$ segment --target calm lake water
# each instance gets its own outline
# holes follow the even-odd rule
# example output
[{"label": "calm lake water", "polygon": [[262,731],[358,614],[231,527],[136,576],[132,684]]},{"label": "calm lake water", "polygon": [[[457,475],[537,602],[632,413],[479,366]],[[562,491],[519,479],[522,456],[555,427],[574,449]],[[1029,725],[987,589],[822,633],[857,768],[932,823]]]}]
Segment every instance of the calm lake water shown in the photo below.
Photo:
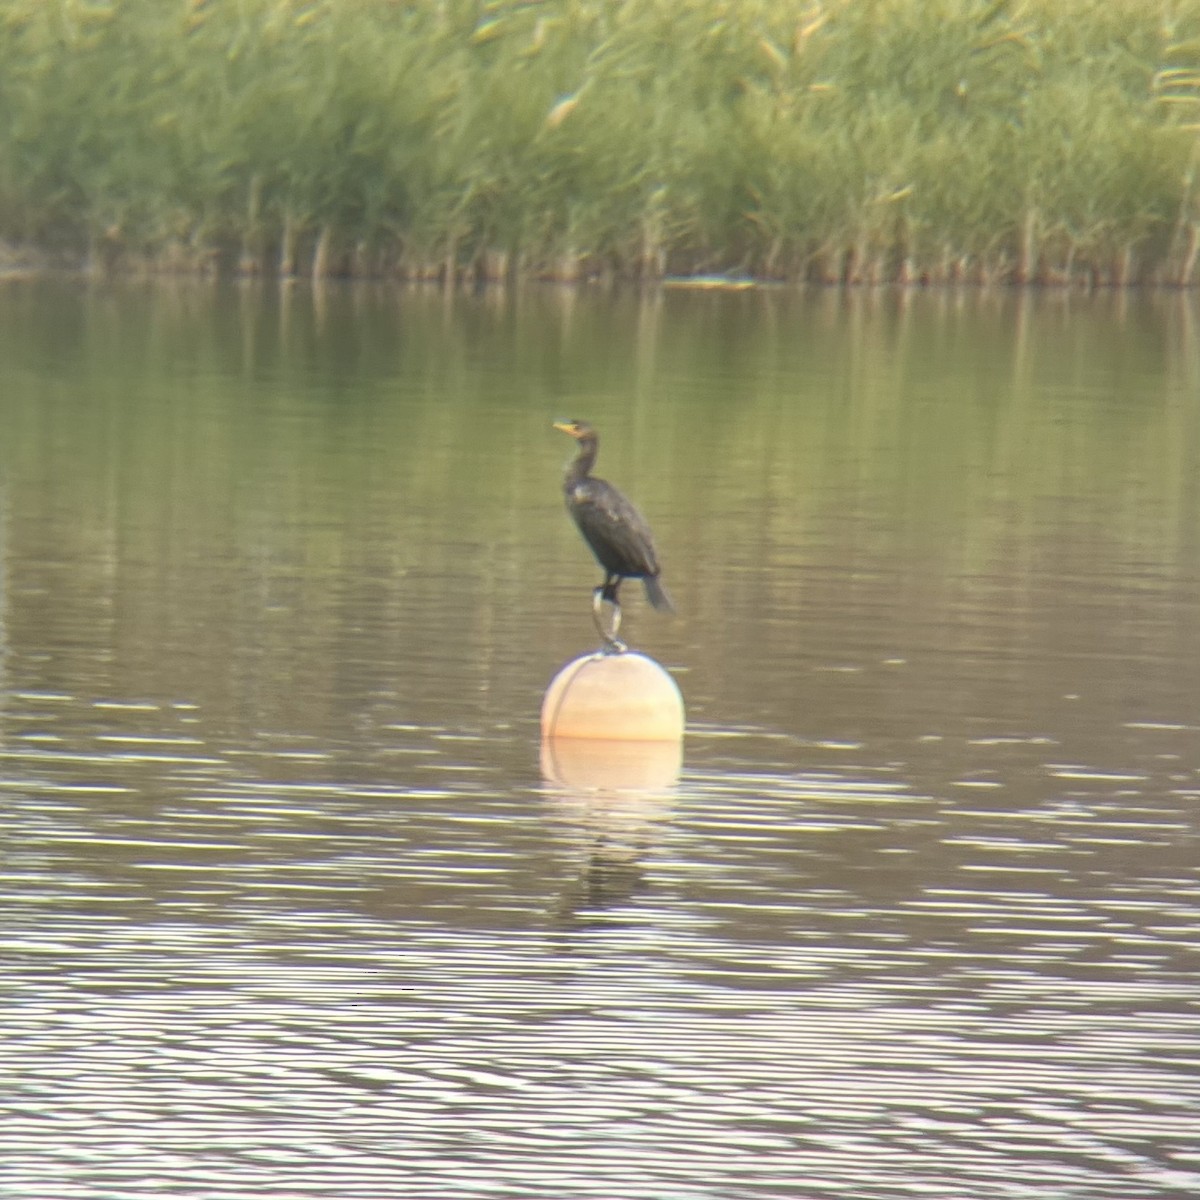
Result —
[{"label": "calm lake water", "polygon": [[[984,293],[492,294],[476,297],[354,288],[324,291],[20,282],[0,287],[0,892],[5,960],[0,993],[0,1195],[30,1200],[135,1198],[749,1200],[753,1198],[1131,1200],[1200,1194],[1200,304],[1195,297]],[[629,586],[624,633],[675,672],[689,710],[683,754],[653,790],[598,788],[615,756],[541,758],[537,718],[544,686],[562,663],[595,645],[589,594],[600,575],[561,508],[559,473],[573,446],[549,425],[554,416],[590,417],[604,434],[599,470],[633,495],[654,524],[679,617],[662,618]]]}]

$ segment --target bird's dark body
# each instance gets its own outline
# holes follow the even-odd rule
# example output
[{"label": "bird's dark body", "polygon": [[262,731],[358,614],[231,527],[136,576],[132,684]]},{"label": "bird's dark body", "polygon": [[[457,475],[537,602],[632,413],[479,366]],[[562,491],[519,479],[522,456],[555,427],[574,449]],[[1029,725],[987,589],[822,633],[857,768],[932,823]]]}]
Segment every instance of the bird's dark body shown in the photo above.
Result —
[{"label": "bird's dark body", "polygon": [[563,484],[566,507],[606,575],[602,590],[605,599],[617,604],[617,591],[622,578],[642,579],[650,602],[657,610],[674,612],[672,602],[659,580],[661,569],[650,528],[638,509],[612,484],[589,473],[598,453],[598,436],[586,422],[574,421],[556,426],[576,437],[580,451],[567,470]]},{"label": "bird's dark body", "polygon": [[568,510],[596,558],[609,574],[629,578],[642,578],[657,575],[660,570],[651,534],[645,520],[633,505],[615,488],[605,480],[595,478],[564,485]]}]

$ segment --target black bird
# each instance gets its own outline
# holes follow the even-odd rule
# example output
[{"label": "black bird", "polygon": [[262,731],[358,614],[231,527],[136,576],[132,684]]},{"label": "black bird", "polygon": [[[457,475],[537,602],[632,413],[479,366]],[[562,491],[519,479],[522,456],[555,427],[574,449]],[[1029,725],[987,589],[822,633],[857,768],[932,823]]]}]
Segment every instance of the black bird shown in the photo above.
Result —
[{"label": "black bird", "polygon": [[[652,535],[645,519],[629,500],[613,485],[590,474],[598,453],[599,436],[588,421],[574,419],[555,423],[553,427],[575,438],[579,451],[567,468],[563,484],[566,507],[605,573],[604,583],[594,590],[593,609],[598,629],[610,645],[620,646],[615,637],[621,620],[618,591],[622,578],[642,578],[649,603],[657,610],[673,614],[674,606],[659,578],[661,569]],[[606,600],[613,605],[614,612],[611,630],[605,630],[600,619],[601,605]]]}]

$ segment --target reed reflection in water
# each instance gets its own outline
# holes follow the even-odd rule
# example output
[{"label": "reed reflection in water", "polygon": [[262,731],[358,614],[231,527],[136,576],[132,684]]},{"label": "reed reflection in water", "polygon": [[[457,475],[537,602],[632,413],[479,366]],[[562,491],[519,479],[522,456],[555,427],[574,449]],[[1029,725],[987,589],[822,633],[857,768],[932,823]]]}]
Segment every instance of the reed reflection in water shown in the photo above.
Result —
[{"label": "reed reflection in water", "polygon": [[[1200,944],[1197,463],[1200,365],[1190,298],[960,296],[433,296],[356,288],[315,295],[167,286],[92,291],[45,283],[0,288],[0,548],[2,897],[6,919],[0,1192],[17,1197],[696,1197],[1181,1198],[1200,1191],[1196,977]],[[590,644],[593,569],[559,506],[560,438],[547,423],[586,414],[606,431],[602,472],[626,485],[655,523],[679,619],[627,605],[632,639],[676,671],[693,719],[681,762],[592,764],[538,755],[537,704],[553,670]]]}]

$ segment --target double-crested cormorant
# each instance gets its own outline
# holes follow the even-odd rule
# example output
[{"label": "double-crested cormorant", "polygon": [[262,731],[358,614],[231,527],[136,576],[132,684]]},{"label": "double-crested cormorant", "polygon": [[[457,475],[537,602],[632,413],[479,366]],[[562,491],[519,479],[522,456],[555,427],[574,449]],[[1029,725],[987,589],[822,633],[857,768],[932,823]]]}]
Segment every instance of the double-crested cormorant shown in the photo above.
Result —
[{"label": "double-crested cormorant", "polygon": [[[598,453],[599,435],[587,421],[573,420],[553,423],[555,428],[573,437],[578,442],[578,453],[566,470],[563,486],[567,509],[605,573],[604,583],[594,590],[593,607],[597,627],[610,647],[622,648],[615,636],[620,624],[619,587],[623,578],[642,578],[649,603],[659,611],[674,612],[672,601],[658,578],[661,570],[652,535],[646,521],[630,501],[611,484],[590,474]],[[612,629],[605,629],[601,620],[601,605],[606,599],[613,607]]]}]

